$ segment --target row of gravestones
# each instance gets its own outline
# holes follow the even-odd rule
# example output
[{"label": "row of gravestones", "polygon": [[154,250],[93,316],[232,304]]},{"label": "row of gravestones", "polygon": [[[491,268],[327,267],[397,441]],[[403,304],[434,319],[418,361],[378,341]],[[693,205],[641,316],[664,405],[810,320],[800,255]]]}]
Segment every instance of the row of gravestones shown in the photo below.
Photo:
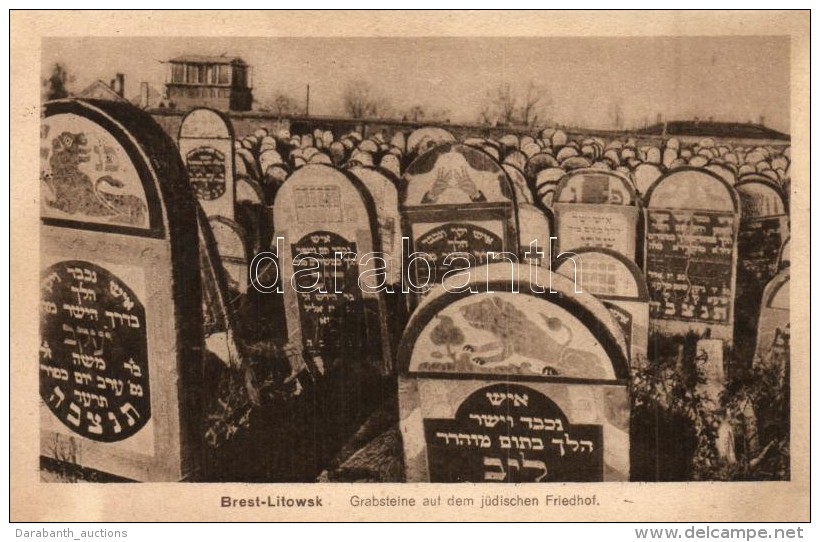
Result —
[{"label": "row of gravestones", "polygon": [[[724,373],[724,350],[733,346],[738,323],[742,321],[738,345],[754,351],[757,327],[757,359],[772,358],[772,351],[782,352],[788,337],[788,271],[781,271],[788,232],[788,216],[779,190],[769,182],[747,181],[733,187],[710,172],[692,168],[674,170],[657,181],[649,191],[644,214],[626,177],[598,170],[580,170],[562,178],[557,189],[555,212],[559,251],[575,252],[575,258],[559,262],[556,270],[573,277],[583,291],[594,293],[618,324],[634,364],[646,357],[649,333],[673,336],[695,332],[706,359],[707,387],[719,390]],[[448,481],[562,479],[564,450],[555,439],[562,459],[538,457],[543,472],[521,470],[533,445],[532,434],[513,431],[516,420],[501,416],[515,401],[495,410],[482,397],[501,391],[482,387],[480,383],[437,385],[426,381],[435,373],[434,380],[461,380],[480,371],[475,366],[493,367],[509,389],[512,374],[526,374],[531,378],[560,381],[575,375],[566,367],[532,370],[536,361],[561,359],[561,349],[549,339],[561,326],[561,318],[550,322],[545,309],[539,313],[548,323],[547,329],[534,326],[527,316],[536,312],[499,299],[477,303],[455,314],[446,312],[447,301],[421,305],[409,325],[398,356],[411,356],[411,361],[399,365],[406,382],[401,397],[408,479]],[[490,176],[478,182],[489,158],[466,160],[479,171],[465,170],[460,160],[451,156],[455,147],[446,145],[431,149],[407,169],[404,205],[414,247],[442,260],[438,243],[447,242],[451,252],[471,250],[469,243],[455,244],[445,232],[452,231],[494,241],[483,250],[504,251],[504,231],[512,226],[496,203],[510,198],[511,189],[498,191]],[[413,334],[418,319],[432,328],[425,339]],[[636,243],[639,222],[646,221],[645,247]],[[476,395],[452,397],[458,387],[472,390]],[[625,471],[613,467],[608,479],[618,479]],[[647,281],[636,264],[642,252]],[[413,358],[419,349],[415,340],[423,343],[415,372]],[[443,295],[455,304],[463,295]],[[576,473],[573,479],[601,479]],[[740,275],[745,289],[735,289]],[[482,423],[493,419],[489,433]],[[518,395],[537,395],[532,388]],[[556,479],[545,474],[553,467]],[[578,443],[564,433],[565,442]],[[464,472],[453,465],[469,465]]]},{"label": "row of gravestones", "polygon": [[[574,148],[562,132],[556,131],[537,140],[529,137],[504,136],[499,142],[472,138],[464,142],[499,158],[504,155],[503,167],[512,182],[522,239],[532,238],[532,232],[545,232],[542,214],[527,205],[535,199],[549,219],[555,211],[559,239],[565,248],[591,245],[613,248],[643,266],[645,237],[643,230],[646,217],[640,205],[644,203],[652,186],[664,175],[658,148],[635,148],[635,143],[627,141],[625,146],[589,139]],[[721,293],[717,294],[718,286],[698,284],[684,292],[686,297],[678,300],[674,290],[684,291],[682,285],[673,283],[673,278],[690,281],[690,277],[666,268],[660,272],[666,275],[654,289],[653,309],[662,306],[662,315],[655,309],[653,318],[675,320],[677,311],[682,321],[697,320],[705,321],[726,319],[735,298],[743,304],[734,327],[741,338],[753,336],[757,321],[757,301],[768,277],[759,272],[747,273],[749,266],[764,266],[776,270],[776,256],[787,231],[786,205],[775,181],[781,177],[747,172],[737,184],[737,191],[744,200],[764,197],[772,208],[743,209],[738,242],[740,272],[732,301],[726,301],[724,293],[735,288],[724,280]],[[680,143],[671,138],[665,145],[662,165],[677,175],[678,182],[700,171],[710,171],[734,186],[736,173],[744,173],[743,166],[754,166],[761,174],[788,171],[788,152],[771,148],[731,149],[706,138],[691,149],[680,149]],[[566,175],[564,164],[551,154],[555,149],[567,161],[585,154],[593,158],[608,158],[614,164],[623,159],[636,168],[624,175],[598,168],[578,169]],[[426,128],[412,133],[405,148],[412,153],[455,140],[442,129]],[[672,155],[686,157],[695,168],[683,168],[673,162],[666,163]],[[376,152],[377,139],[363,141],[359,147],[367,152]],[[753,346],[754,340],[740,341],[739,350]],[[560,184],[562,189],[560,201],[553,201]],[[654,243],[647,249],[653,253],[658,245]],[[700,246],[700,254],[708,252],[708,247]],[[655,237],[664,231],[649,233]],[[715,300],[717,306],[706,306]],[[741,162],[740,170],[733,165]]]},{"label": "row of gravestones", "polygon": [[[749,149],[719,145],[707,137],[692,148],[681,149],[680,143],[673,138],[666,141],[663,154],[700,158],[708,162],[660,163],[660,148],[648,146],[639,147],[634,140],[612,140],[608,143],[598,138],[588,138],[578,142],[570,141],[562,131],[548,130],[541,134],[541,138],[507,135],[498,140],[469,138],[464,143],[486,152],[499,161],[513,182],[516,200],[520,204],[534,204],[548,215],[552,214],[555,191],[559,182],[567,173],[586,167],[606,171],[613,168],[631,181],[635,192],[644,197],[652,185],[666,172],[687,164],[716,173],[733,185],[738,181],[755,180],[777,184],[788,171],[788,149],[765,147]],[[271,204],[273,195],[290,171],[319,157],[327,158],[321,148],[336,145],[340,152],[333,155],[333,165],[349,167],[371,166],[392,157],[390,170],[397,178],[418,154],[432,146],[455,141],[452,135],[440,128],[417,129],[406,138],[402,132],[394,133],[388,145],[381,133],[364,140],[356,133],[348,134],[336,142],[330,132],[315,131],[314,135],[292,136],[273,138],[263,130],[242,139],[237,160],[248,171],[274,171],[272,175],[263,175],[260,181]],[[570,162],[585,156],[599,160],[594,162]],[[735,165],[742,160],[752,160],[742,165],[752,167],[751,172]]]},{"label": "row of gravestones", "polygon": [[[299,256],[318,255],[319,281],[334,293],[300,293],[284,288],[288,334],[318,358],[367,356],[387,373],[394,371],[384,295],[372,288],[382,278],[375,261],[347,257],[398,246],[397,230],[410,233],[409,253],[419,253],[406,273],[387,275],[389,281],[415,283],[463,280],[464,273],[446,276],[445,258],[461,255],[470,263],[467,283],[496,293],[474,296],[441,287],[412,300],[417,307],[398,347],[401,422],[409,480],[526,481],[628,479],[628,361],[638,353],[640,306],[648,298],[659,325],[713,326],[713,337],[730,336],[738,204],[733,191],[713,175],[672,183],[673,175],[657,183],[649,200],[647,254],[648,292],[635,265],[634,246],[577,251],[582,258],[580,285],[598,296],[575,292],[572,282],[545,271],[550,291],[539,290],[531,268],[493,262],[491,253],[523,251],[521,215],[508,174],[489,155],[467,146],[450,143],[432,146],[408,167],[401,184],[365,167],[357,174],[318,164],[300,168],[282,186],[273,205],[273,237],[283,239],[279,255],[284,285],[298,274]],[[181,129],[179,151],[148,118],[120,104],[66,101],[49,104],[42,128],[43,186],[40,390],[42,399],[41,454],[136,480],[171,480],[199,478],[201,359],[206,348],[233,364],[230,313],[221,298],[228,289],[221,277],[248,260],[248,246],[222,197],[232,197],[230,125],[211,120]],[[635,199],[620,178],[565,181],[575,219],[557,217],[557,223],[585,222],[585,205],[616,206]],[[707,306],[727,309],[717,318],[688,320],[683,310],[665,315],[663,304],[686,272]],[[767,289],[764,311],[784,310],[788,277]],[[782,313],[778,325],[761,328],[761,345],[778,344],[783,334]],[[715,285],[708,274],[693,272],[699,262],[722,270]],[[524,295],[513,295],[510,268],[525,279]],[[638,222],[640,213],[631,209],[619,228]],[[579,236],[611,232],[597,225]],[[702,207],[680,209],[681,202],[704,202]],[[201,200],[199,213],[185,179]],[[767,209],[765,196],[755,208]]]},{"label": "row of gravestones", "polygon": [[[664,179],[676,194],[672,197],[659,196],[657,207],[649,206],[651,253],[657,259],[647,258],[647,266],[657,275],[652,298],[636,265],[634,238],[639,212],[634,208],[634,197],[624,179],[611,174],[581,172],[562,181],[562,188],[571,194],[564,218],[569,234],[562,236],[561,215],[564,211],[559,206],[559,240],[567,250],[592,245],[607,247],[595,250],[581,249],[581,285],[603,300],[625,336],[629,338],[631,358],[636,359],[646,352],[648,312],[652,306],[652,323],[662,332],[675,333],[677,328],[699,329],[703,336],[711,336],[731,344],[732,330],[730,315],[734,301],[734,264],[736,259],[737,205],[731,189],[715,176],[685,169]],[[452,268],[447,259],[460,254],[473,266],[491,262],[489,253],[503,253],[519,239],[512,186],[498,165],[487,155],[463,145],[443,144],[421,155],[408,169],[403,180],[401,198],[405,233],[409,233],[411,257],[420,254],[405,280],[414,285],[440,282]],[[340,210],[345,207],[342,196],[329,197],[331,170],[307,167],[294,175],[283,187],[283,208],[273,214],[287,225],[300,220],[287,214],[288,208],[305,209],[306,222],[318,221],[330,230],[327,217],[340,224],[348,220]],[[502,356],[490,356],[492,364],[516,354],[523,357],[504,335],[504,329],[527,327],[516,312],[489,306],[486,326],[497,325],[496,339],[502,339]],[[456,373],[470,375],[482,357],[462,356],[447,351],[457,365]],[[690,288],[679,309],[670,310],[675,288],[669,285],[686,279]],[[332,237],[333,232],[307,229],[303,235],[325,235],[327,240],[355,253],[355,246],[345,237]],[[714,280],[691,265],[697,263],[725,268],[716,278],[726,282],[716,285],[704,281]],[[425,441],[430,462],[435,441],[427,433],[423,439],[417,433],[405,433],[405,442]],[[305,197],[303,205],[296,202],[290,192],[299,190],[318,191],[324,196]],[[476,448],[479,439],[456,438],[452,442],[454,447]],[[566,370],[551,368],[548,377],[567,378]],[[322,247],[308,244],[300,251],[318,253]],[[410,348],[404,340],[398,356],[406,355]],[[680,209],[678,202],[691,203],[695,210]],[[409,478],[437,476],[408,472]],[[305,327],[306,310],[301,309],[301,325]],[[365,247],[372,247],[373,229]],[[454,336],[463,336],[462,329],[453,329]],[[414,399],[403,396],[400,401],[413,403]],[[452,371],[440,379],[453,379]],[[339,184],[348,184],[339,173]],[[627,212],[619,210],[626,202]],[[481,329],[479,321],[471,326]]]}]

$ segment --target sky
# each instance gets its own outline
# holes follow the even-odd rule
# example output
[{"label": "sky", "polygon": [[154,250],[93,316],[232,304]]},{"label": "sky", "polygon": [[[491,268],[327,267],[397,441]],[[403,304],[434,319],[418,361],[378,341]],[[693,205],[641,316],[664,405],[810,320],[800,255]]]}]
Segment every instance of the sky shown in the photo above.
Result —
[{"label": "sky", "polygon": [[55,62],[62,63],[73,77],[68,90],[78,92],[96,80],[110,81],[118,71],[126,74],[126,98],[138,95],[140,81],[148,81],[161,91],[167,76],[166,60],[182,54],[224,54],[241,57],[253,67],[254,98],[263,103],[280,92],[290,95],[303,107],[307,83],[311,88],[310,114],[343,114],[342,96],[346,82],[366,82],[399,112],[421,104],[427,111],[446,110],[452,122],[475,122],[488,93],[503,83],[522,93],[531,82],[541,89],[550,108],[544,113],[555,123],[590,128],[615,128],[612,112],[616,105],[621,109],[625,127],[639,127],[654,122],[659,112],[667,120],[708,119],[756,123],[762,115],[767,126],[789,133],[789,37],[772,36],[733,36],[729,37],[680,37],[408,38],[201,38],[131,37],[47,38],[43,40],[42,75],[47,76]]}]

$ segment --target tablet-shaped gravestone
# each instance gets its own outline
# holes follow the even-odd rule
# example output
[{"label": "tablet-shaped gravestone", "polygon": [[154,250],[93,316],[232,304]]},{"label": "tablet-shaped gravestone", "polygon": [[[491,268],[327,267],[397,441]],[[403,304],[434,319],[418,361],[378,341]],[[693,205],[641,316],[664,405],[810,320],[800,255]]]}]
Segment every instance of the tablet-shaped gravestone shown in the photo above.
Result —
[{"label": "tablet-shaped gravestone", "polygon": [[412,162],[405,172],[401,207],[406,234],[410,236],[410,249],[406,255],[408,261],[403,264],[407,291],[421,293],[441,280],[448,270],[485,264],[502,252],[517,253],[519,240],[516,225],[516,213],[512,185],[505,171],[486,153],[463,144],[446,144],[435,147]]},{"label": "tablet-shaped gravestone", "polygon": [[711,338],[732,342],[733,333],[739,203],[737,195],[732,187],[716,174],[707,171],[690,168],[680,168],[661,177],[647,194],[647,229],[645,251],[645,272],[650,298],[650,326],[666,334],[684,334],[691,330],[704,335],[710,329]]},{"label": "tablet-shaped gravestone", "polygon": [[637,261],[636,246],[636,234],[640,208],[631,180],[614,172],[590,169],[572,172],[562,179],[555,192],[553,208],[556,219],[557,243],[560,253],[583,247],[600,247],[613,249],[633,261]]},{"label": "tablet-shaped gravestone", "polygon": [[391,178],[391,174],[385,170],[379,168],[360,166],[355,166],[348,170],[365,185],[375,205],[381,251],[385,260],[387,280],[388,285],[399,285],[401,281],[401,220],[398,207],[398,192],[396,186],[397,180]]},{"label": "tablet-shaped gravestone", "polygon": [[603,248],[583,248],[575,250],[572,259],[561,259],[554,271],[576,282],[579,290],[590,293],[603,302],[623,330],[624,337],[630,348],[631,366],[645,366],[647,358],[649,320],[649,297],[645,279],[642,272],[636,264],[617,252]]},{"label": "tablet-shaped gravestone", "polygon": [[383,294],[379,287],[385,280],[376,260],[365,256],[380,251],[377,217],[374,202],[364,185],[354,176],[326,165],[307,165],[294,172],[278,191],[274,204],[274,238],[278,244],[281,237],[281,253],[277,253],[283,285],[288,334],[291,341],[303,345],[308,358],[320,357],[327,368],[338,363],[366,362],[386,373],[393,371]]},{"label": "tablet-shaped gravestone", "polygon": [[546,214],[543,210],[530,203],[521,203],[517,207],[519,226],[519,261],[549,267],[549,245],[552,232],[551,215]]},{"label": "tablet-shaped gravestone", "polygon": [[761,306],[754,363],[786,369],[790,361],[790,270],[787,268],[776,275],[765,288]]},{"label": "tablet-shaped gravestone", "polygon": [[735,185],[741,203],[741,218],[738,239],[738,263],[735,307],[737,315],[735,329],[738,350],[742,359],[751,360],[755,343],[754,337],[758,324],[758,311],[761,306],[763,291],[767,283],[778,273],[780,252],[784,242],[789,234],[789,216],[779,187],[767,179],[759,177],[752,179],[747,178]]},{"label": "tablet-shaped gravestone", "polygon": [[203,341],[196,208],[176,146],[150,116],[125,103],[65,100],[47,103],[41,126],[41,297],[39,365],[41,406],[40,429],[40,454],[49,460],[66,462],[121,478],[143,481],[191,480],[201,478],[201,381]]},{"label": "tablet-shaped gravestone", "polygon": [[589,294],[575,294],[572,282],[546,270],[537,285],[544,288],[548,281],[556,293],[535,293],[525,265],[517,269],[519,293],[512,293],[510,265],[502,263],[472,269],[469,284],[482,288],[478,294],[453,293],[444,285],[436,287],[415,311],[405,331],[399,351],[399,409],[407,482],[568,482],[629,480],[629,369],[623,336],[604,306]]},{"label": "tablet-shaped gravestone", "polygon": [[191,111],[183,118],[179,131],[178,143],[180,154],[185,165],[191,188],[207,216],[223,216],[233,220],[235,211],[234,156],[234,132],[229,119],[224,114],[211,109],[199,108]]}]

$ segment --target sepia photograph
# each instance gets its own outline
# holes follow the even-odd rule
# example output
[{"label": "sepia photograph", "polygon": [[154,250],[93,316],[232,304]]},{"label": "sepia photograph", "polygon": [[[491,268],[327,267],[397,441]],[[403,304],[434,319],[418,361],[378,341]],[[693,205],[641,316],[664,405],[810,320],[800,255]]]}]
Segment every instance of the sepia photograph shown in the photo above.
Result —
[{"label": "sepia photograph", "polygon": [[[272,521],[271,510],[311,521],[354,513],[357,519],[424,518],[424,506],[453,497],[441,514],[504,518],[505,505],[521,506],[530,520],[561,521],[561,505],[594,519],[659,491],[669,511],[682,498],[684,516],[762,520],[732,503],[732,494],[754,499],[779,491],[785,501],[759,517],[808,519],[808,430],[808,399],[808,12],[641,12],[616,35],[605,30],[607,19],[630,20],[631,12],[454,12],[446,24],[422,28],[434,12],[193,12],[177,34],[160,30],[186,18],[186,13],[48,12],[17,13],[12,19],[12,77],[19,34],[31,29],[27,85],[13,85],[26,119],[15,127],[26,164],[12,167],[12,227],[25,235],[26,279],[16,283],[39,308],[38,319],[16,305],[21,345],[12,347],[12,428],[25,442],[13,454],[26,488],[12,494],[12,516],[27,520],[139,521],[140,513],[72,506],[72,498],[134,497],[149,517],[172,521],[211,513],[211,521]],[[151,508],[151,486],[170,495],[204,495],[198,504]],[[338,32],[288,32],[309,19],[337,23]],[[408,21],[409,35],[377,30],[383,20]],[[621,522],[653,516],[644,505],[619,513]],[[52,26],[62,16],[78,21],[67,35]],[[47,513],[37,503],[50,493],[62,504]],[[461,28],[498,18],[495,32]],[[802,273],[791,297],[791,271]],[[529,33],[512,30],[529,18]]]}]

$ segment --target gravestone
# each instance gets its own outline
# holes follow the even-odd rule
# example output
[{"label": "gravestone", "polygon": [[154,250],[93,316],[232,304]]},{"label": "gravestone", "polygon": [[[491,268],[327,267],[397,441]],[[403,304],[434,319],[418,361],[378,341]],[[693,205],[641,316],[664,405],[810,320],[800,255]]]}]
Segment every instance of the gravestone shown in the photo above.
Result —
[{"label": "gravestone", "polygon": [[547,215],[544,211],[532,204],[526,203],[517,204],[519,227],[519,262],[530,262],[547,267],[550,265],[549,256],[550,237],[553,230],[551,224],[551,215]]},{"label": "gravestone", "polygon": [[508,164],[518,169],[518,170],[522,170],[526,167],[527,161],[527,156],[522,152],[518,150],[513,150],[508,152],[504,159],[504,164]]},{"label": "gravestone", "polygon": [[545,152],[540,152],[529,158],[524,170],[529,182],[534,187],[536,178],[542,170],[549,168],[556,168],[560,165],[552,155]]},{"label": "gravestone", "polygon": [[506,151],[517,150],[520,144],[518,136],[511,134],[505,134],[497,141]]},{"label": "gravestone", "polygon": [[517,203],[533,203],[532,195],[529,188],[526,178],[521,170],[514,166],[509,164],[502,164],[502,167],[510,179],[515,193]]},{"label": "gravestone", "polygon": [[552,184],[544,182],[538,190],[536,196],[538,205],[544,210],[552,213],[555,197],[555,193],[557,189],[557,183]]},{"label": "gravestone", "polygon": [[789,216],[778,185],[759,177],[758,179],[747,179],[736,184],[735,188],[740,198],[741,214],[740,228],[738,238],[738,262],[735,304],[737,313],[735,331],[737,343],[736,347],[741,359],[751,360],[755,343],[754,337],[757,327],[763,292],[766,285],[778,272],[782,246],[789,233]]},{"label": "gravestone", "polygon": [[180,126],[178,141],[179,151],[186,168],[190,185],[207,216],[222,216],[234,220],[235,202],[234,132],[230,120],[222,113],[208,108],[196,108],[186,114]]},{"label": "gravestone", "polygon": [[632,175],[636,189],[642,196],[646,194],[649,189],[657,179],[661,177],[663,173],[657,165],[650,163],[644,163],[637,166],[633,171]]},{"label": "gravestone", "polygon": [[236,203],[245,203],[253,205],[264,205],[264,201],[265,197],[264,192],[260,184],[252,179],[245,177],[236,179]]},{"label": "gravestone", "polygon": [[408,137],[406,141],[406,154],[413,156],[417,156],[436,146],[449,143],[455,143],[455,138],[451,133],[441,128],[435,127],[423,127],[412,132]]},{"label": "gravestone", "polygon": [[331,158],[323,152],[317,152],[311,156],[308,162],[312,164],[318,164],[333,165]]},{"label": "gravestone", "polygon": [[398,204],[397,180],[391,178],[390,173],[380,168],[357,166],[347,170],[363,183],[373,200],[375,207],[381,251],[384,253],[387,267],[387,284],[398,285],[401,281],[401,221]]},{"label": "gravestone", "polygon": [[[240,166],[243,170],[243,173],[255,179],[261,178],[262,172],[253,152],[246,148],[242,148],[235,151],[235,165],[238,173],[240,170]],[[242,166],[239,165],[241,162]]]},{"label": "gravestone", "polygon": [[[246,177],[236,177],[236,221],[244,230],[246,235],[245,239],[248,251],[252,255],[270,246],[272,231],[272,222],[271,209],[266,204],[266,194],[260,183]],[[265,176],[268,181],[273,178]]]},{"label": "gravestone", "polygon": [[463,144],[446,144],[435,147],[412,162],[405,172],[401,208],[404,224],[403,229],[410,238],[410,249],[407,254],[409,261],[404,263],[408,290],[418,293],[440,281],[446,272],[458,268],[448,255],[463,254],[471,265],[480,265],[488,262],[494,253],[508,252],[514,255],[518,248],[518,236],[512,184],[504,170],[486,153]]},{"label": "gravestone", "polygon": [[539,172],[533,184],[532,190],[536,204],[552,213],[555,192],[560,181],[566,173],[563,169],[557,168],[548,168]]},{"label": "gravestone", "polygon": [[[399,413],[407,482],[549,482],[624,481],[629,479],[629,370],[625,344],[619,328],[601,303],[588,294],[575,294],[571,281],[545,270],[540,282],[521,281],[519,293],[512,293],[509,264],[501,263],[471,269],[470,284],[481,288],[483,293],[468,295],[455,293],[442,286],[436,287],[412,315],[399,348]],[[535,293],[534,283],[545,288],[549,281],[556,293]],[[518,266],[517,276],[528,277],[528,266]]]},{"label": "gravestone", "polygon": [[558,273],[574,281],[580,290],[591,294],[603,302],[622,329],[626,341],[630,349],[630,360],[633,367],[646,366],[647,358],[649,319],[649,295],[643,274],[636,264],[617,252],[606,248],[581,248],[576,250],[571,259],[562,259],[553,270]]},{"label": "gravestone", "polygon": [[212,232],[215,241],[221,264],[225,272],[229,288],[241,294],[246,294],[248,286],[248,267],[250,259],[247,243],[247,235],[243,227],[234,221],[222,216],[213,216],[208,218],[208,225]]},{"label": "gravestone", "polygon": [[401,176],[401,161],[400,157],[394,154],[387,154],[382,157],[379,166],[391,172],[397,178]]},{"label": "gravestone", "polygon": [[536,191],[546,184],[550,184],[557,185],[558,183],[566,174],[564,170],[558,167],[550,167],[539,171],[533,183],[533,187]]},{"label": "gravestone", "polygon": [[789,236],[784,242],[779,255],[779,262],[778,269],[782,270],[790,267],[790,249],[791,239]]},{"label": "gravestone", "polygon": [[533,141],[531,141],[524,143],[524,140],[522,138],[522,144],[521,149],[528,159],[530,159],[534,156],[540,153],[542,149],[538,144]]},{"label": "gravestone", "polygon": [[790,269],[787,268],[780,272],[769,282],[764,291],[760,312],[754,361],[755,364],[773,365],[782,369],[786,370],[790,361]]},{"label": "gravestone", "polygon": [[734,172],[727,166],[723,164],[715,163],[711,163],[704,168],[718,175],[731,185],[736,184],[736,178]]},{"label": "gravestone", "polygon": [[633,185],[629,179],[614,172],[598,170],[582,170],[569,174],[561,180],[555,192],[553,208],[556,220],[557,243],[560,253],[583,247],[600,247],[613,249],[633,261],[638,261],[636,236],[640,207]]},{"label": "gravestone", "polygon": [[400,181],[388,171],[381,168],[358,166],[348,169],[366,187],[374,203],[378,227],[381,254],[377,255],[383,259],[382,265],[386,267],[386,283],[390,288],[384,292],[385,310],[391,336],[391,345],[397,345],[407,318],[407,305],[401,290],[402,269],[401,264],[402,238],[397,186]]},{"label": "gravestone", "polygon": [[259,157],[260,169],[262,172],[266,172],[272,166],[285,163],[282,157],[279,152],[274,149],[269,149],[260,153]]},{"label": "gravestone", "polygon": [[41,125],[41,294],[39,368],[40,382],[40,455],[55,461],[66,462],[121,478],[143,481],[195,480],[202,477],[202,408],[200,403],[203,341],[196,208],[176,145],[146,113],[125,103],[64,100],[47,103]]},{"label": "gravestone", "polygon": [[274,205],[274,239],[282,238],[281,247],[277,253],[282,280],[289,340],[304,347],[307,359],[321,358],[321,363],[328,367],[340,363],[368,363],[388,375],[393,369],[383,294],[377,287],[385,280],[374,259],[362,258],[367,254],[380,251],[377,217],[374,202],[364,185],[355,176],[325,165],[306,165],[292,174],[277,193]]},{"label": "gravestone", "polygon": [[647,194],[647,223],[645,272],[650,298],[650,326],[663,333],[685,335],[689,330],[701,334],[710,333],[712,338],[732,343],[733,333],[739,201],[735,190],[720,177],[708,171],[689,168],[681,168],[668,173],[658,180]]},{"label": "gravestone", "polygon": [[391,137],[390,141],[390,145],[397,148],[402,153],[404,153],[406,146],[406,139],[404,133],[400,131],[396,131]]}]

